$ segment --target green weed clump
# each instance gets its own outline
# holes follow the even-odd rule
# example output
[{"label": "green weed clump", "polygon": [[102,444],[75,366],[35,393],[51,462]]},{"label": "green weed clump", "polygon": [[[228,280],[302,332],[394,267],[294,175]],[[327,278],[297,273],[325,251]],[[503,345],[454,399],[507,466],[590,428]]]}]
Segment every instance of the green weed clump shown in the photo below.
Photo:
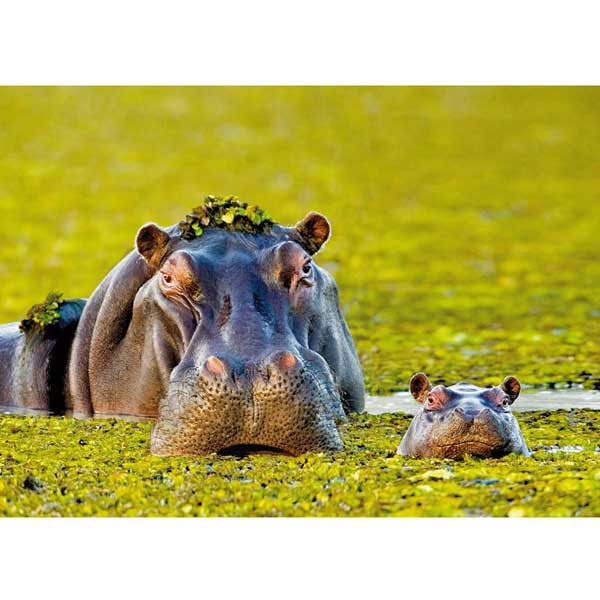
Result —
[{"label": "green weed clump", "polygon": [[179,227],[182,233],[182,238],[189,240],[202,236],[205,228],[213,227],[232,231],[256,234],[269,232],[275,223],[266,211],[257,206],[240,201],[234,196],[228,196],[224,198],[212,196],[208,196],[204,201],[204,205],[194,208],[191,213],[187,214],[185,221],[179,222]]},{"label": "green weed clump", "polygon": [[0,420],[0,515],[9,516],[358,516],[600,516],[600,411],[587,410],[562,410],[554,412],[521,413],[518,417],[533,457],[511,455],[501,459],[466,459],[462,461],[407,458],[394,453],[412,418],[406,414],[360,415],[344,428],[346,452],[332,455],[316,454],[293,457],[261,455],[239,458],[221,456],[160,458],[149,455],[150,423],[134,423],[116,420],[79,421],[65,418],[42,418],[3,416]]},{"label": "green weed clump", "polygon": [[24,332],[33,331],[45,332],[46,328],[56,324],[60,321],[60,308],[64,301],[62,293],[54,292],[49,292],[44,302],[34,305],[28,310],[26,318],[20,322],[19,329]]}]

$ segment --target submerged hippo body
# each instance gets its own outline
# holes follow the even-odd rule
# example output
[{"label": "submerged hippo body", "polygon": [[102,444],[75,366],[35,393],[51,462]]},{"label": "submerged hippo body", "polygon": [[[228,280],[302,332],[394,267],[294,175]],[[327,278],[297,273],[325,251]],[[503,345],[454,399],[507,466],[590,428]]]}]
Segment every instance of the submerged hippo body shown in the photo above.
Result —
[{"label": "submerged hippo body", "polygon": [[[208,227],[199,238],[184,239],[177,225],[165,230],[151,223],[139,229],[135,251],[126,256],[104,279],[77,316],[63,319],[66,303],[61,309],[61,320],[71,327],[68,334],[54,331],[55,338],[71,349],[60,373],[47,367],[35,370],[21,356],[27,344],[38,361],[50,363],[54,339],[33,339],[39,334],[21,334],[15,325],[0,327],[0,407],[27,408],[31,402],[26,389],[13,383],[27,378],[40,388],[35,408],[71,412],[76,416],[129,416],[157,418],[151,437],[151,451],[158,455],[201,454],[239,447],[266,447],[293,454],[311,451],[338,451],[344,449],[338,428],[347,412],[364,410],[364,391],[362,375],[354,345],[340,309],[335,282],[331,276],[313,262],[312,257],[329,238],[330,225],[324,216],[311,212],[294,227],[273,226],[267,233],[241,233]],[[51,370],[55,384],[51,407],[48,374]]]},{"label": "submerged hippo body", "polygon": [[522,454],[526,456],[530,454],[517,421],[509,408],[520,394],[520,384],[515,377],[507,377],[501,385],[493,388],[481,388],[466,382],[461,382],[449,387],[439,385],[433,388],[425,374],[418,373],[411,378],[410,391],[422,407],[413,419],[398,449],[398,454],[420,457],[457,459],[467,455],[482,457],[499,457],[511,453]]}]

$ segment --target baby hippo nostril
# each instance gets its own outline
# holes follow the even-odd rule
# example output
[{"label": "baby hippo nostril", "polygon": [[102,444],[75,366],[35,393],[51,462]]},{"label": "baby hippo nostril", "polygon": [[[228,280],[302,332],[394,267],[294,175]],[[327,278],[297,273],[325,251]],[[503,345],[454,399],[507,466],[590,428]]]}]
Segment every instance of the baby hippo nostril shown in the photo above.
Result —
[{"label": "baby hippo nostril", "polygon": [[210,355],[205,361],[204,366],[207,371],[213,375],[220,376],[224,376],[226,372],[226,366],[224,362],[220,359],[215,356]]},{"label": "baby hippo nostril", "polygon": [[488,407],[483,407],[478,413],[475,417],[475,421],[479,424],[486,426],[494,423],[497,418],[492,409]]},{"label": "baby hippo nostril", "polygon": [[462,419],[469,424],[473,422],[478,415],[480,414],[481,410],[480,408],[464,408],[459,406],[455,410],[456,413],[459,414]]}]

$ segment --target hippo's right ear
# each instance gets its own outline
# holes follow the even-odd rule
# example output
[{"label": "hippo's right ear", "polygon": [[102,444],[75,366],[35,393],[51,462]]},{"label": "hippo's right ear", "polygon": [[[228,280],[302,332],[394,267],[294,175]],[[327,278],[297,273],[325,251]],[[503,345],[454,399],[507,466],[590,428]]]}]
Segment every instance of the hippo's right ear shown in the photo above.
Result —
[{"label": "hippo's right ear", "polygon": [[137,251],[146,261],[150,265],[156,268],[159,266],[168,244],[171,238],[168,233],[153,223],[149,223],[140,228],[137,234],[135,243]]},{"label": "hippo's right ear", "polygon": [[431,383],[425,374],[420,372],[413,375],[410,381],[410,389],[411,393],[415,399],[419,402],[423,402],[424,395],[432,389]]},{"label": "hippo's right ear", "polygon": [[304,218],[295,225],[295,229],[296,233],[300,239],[300,243],[307,252],[312,255],[319,251],[325,243],[329,239],[331,231],[331,227],[329,222],[326,217],[319,213],[315,212],[309,212]]},{"label": "hippo's right ear", "polygon": [[521,389],[520,383],[516,377],[512,376],[507,376],[504,380],[500,386],[500,387],[509,397],[511,401],[510,404],[512,404],[518,397],[520,393]]}]

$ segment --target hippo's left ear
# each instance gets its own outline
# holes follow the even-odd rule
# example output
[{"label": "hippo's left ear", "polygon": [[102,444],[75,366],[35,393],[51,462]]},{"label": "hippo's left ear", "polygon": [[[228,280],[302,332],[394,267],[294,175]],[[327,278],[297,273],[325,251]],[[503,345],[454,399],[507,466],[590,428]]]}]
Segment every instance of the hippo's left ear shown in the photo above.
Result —
[{"label": "hippo's left ear", "polygon": [[146,261],[151,266],[158,268],[171,238],[168,233],[153,223],[149,223],[140,228],[136,237],[136,248],[138,252]]},{"label": "hippo's left ear", "polygon": [[516,377],[512,376],[507,376],[499,387],[509,396],[511,404],[517,399],[521,391],[521,387],[520,383]]},{"label": "hippo's left ear", "polygon": [[411,380],[409,385],[411,393],[415,399],[419,402],[423,402],[426,393],[430,391],[432,388],[431,384],[427,376],[423,372],[418,372],[412,376]]},{"label": "hippo's left ear", "polygon": [[322,214],[315,212],[310,212],[300,221],[295,226],[295,230],[298,235],[300,243],[305,250],[311,255],[316,253],[325,243],[330,238],[331,228],[329,221]]}]

